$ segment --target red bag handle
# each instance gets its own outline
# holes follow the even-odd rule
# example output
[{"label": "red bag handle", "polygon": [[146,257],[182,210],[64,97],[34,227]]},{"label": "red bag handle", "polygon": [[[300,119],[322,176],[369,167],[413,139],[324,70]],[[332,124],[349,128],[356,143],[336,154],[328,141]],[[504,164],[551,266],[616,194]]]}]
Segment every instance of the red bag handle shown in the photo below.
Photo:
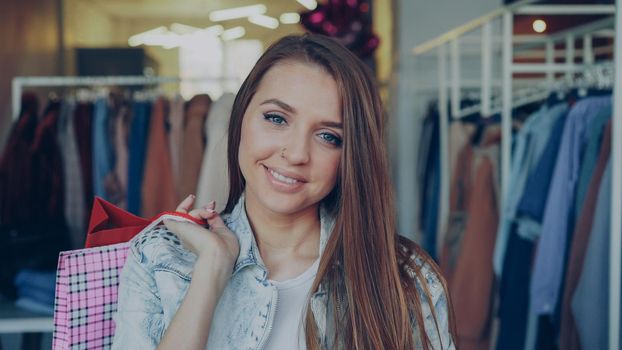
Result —
[{"label": "red bag handle", "polygon": [[89,248],[126,242],[130,240],[150,224],[165,215],[172,215],[184,218],[203,226],[207,225],[207,221],[203,219],[197,219],[188,214],[173,212],[163,212],[150,219],[145,219],[128,212],[99,197],[95,197],[88,230],[87,234],[85,247]]}]

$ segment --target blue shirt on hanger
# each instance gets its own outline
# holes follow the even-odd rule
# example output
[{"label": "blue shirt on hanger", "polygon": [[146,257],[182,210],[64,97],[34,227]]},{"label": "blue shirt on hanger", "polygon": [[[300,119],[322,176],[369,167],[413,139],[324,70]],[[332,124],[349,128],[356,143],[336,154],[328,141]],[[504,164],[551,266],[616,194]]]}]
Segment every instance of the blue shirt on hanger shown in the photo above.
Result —
[{"label": "blue shirt on hanger", "polygon": [[515,145],[512,160],[508,191],[503,198],[503,205],[502,216],[495,244],[493,263],[494,270],[497,276],[501,277],[503,269],[504,258],[510,233],[510,229],[515,221],[517,209],[530,173],[537,164],[545,148],[552,129],[556,121],[568,111],[567,103],[560,103],[549,109],[546,104],[530,116],[515,137]]},{"label": "blue shirt on hanger", "polygon": [[525,185],[523,193],[517,208],[517,212],[518,234],[525,239],[533,241],[540,237],[541,225],[547,198],[552,177],[565,124],[566,118],[563,114],[554,124],[551,131],[545,148],[539,159],[537,164],[529,176]]},{"label": "blue shirt on hanger", "polygon": [[133,104],[133,117],[130,132],[128,150],[129,157],[128,170],[128,187],[127,191],[128,205],[128,211],[135,214],[140,215],[141,205],[141,192],[148,138],[151,106],[149,102],[140,101]]},{"label": "blue shirt on hanger", "polygon": [[575,197],[575,193],[581,164],[581,155],[588,136],[590,127],[603,108],[611,107],[612,102],[611,96],[587,98],[577,102],[568,115],[550,188],[543,220],[542,231],[536,255],[534,270],[531,282],[531,306],[537,314],[553,314],[557,306],[563,275],[568,234],[574,221],[571,217]]},{"label": "blue shirt on hanger", "polygon": [[109,119],[109,110],[106,98],[98,98],[94,105],[94,115],[92,127],[93,152],[92,156],[93,178],[93,191],[94,195],[105,199],[109,199],[106,193],[105,184],[106,177],[112,170],[114,166],[114,151],[110,142]]},{"label": "blue shirt on hanger", "polygon": [[591,125],[588,137],[588,143],[585,150],[582,155],[582,161],[579,178],[578,179],[577,194],[574,206],[574,217],[578,217],[581,212],[585,198],[587,194],[592,174],[596,165],[600,151],[602,140],[603,132],[607,123],[611,118],[612,112],[612,108],[604,108],[601,112],[595,119],[593,124]]}]

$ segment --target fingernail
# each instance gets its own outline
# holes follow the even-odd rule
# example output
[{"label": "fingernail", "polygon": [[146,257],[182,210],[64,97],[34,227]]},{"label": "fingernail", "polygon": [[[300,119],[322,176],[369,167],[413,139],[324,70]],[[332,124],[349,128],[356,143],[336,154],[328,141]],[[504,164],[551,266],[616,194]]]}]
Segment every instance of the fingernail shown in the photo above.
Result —
[{"label": "fingernail", "polygon": [[216,211],[215,210],[210,208],[206,208],[207,211],[211,213],[215,213]]},{"label": "fingernail", "polygon": [[208,203],[208,207],[214,208],[215,206],[215,201],[212,201]]}]

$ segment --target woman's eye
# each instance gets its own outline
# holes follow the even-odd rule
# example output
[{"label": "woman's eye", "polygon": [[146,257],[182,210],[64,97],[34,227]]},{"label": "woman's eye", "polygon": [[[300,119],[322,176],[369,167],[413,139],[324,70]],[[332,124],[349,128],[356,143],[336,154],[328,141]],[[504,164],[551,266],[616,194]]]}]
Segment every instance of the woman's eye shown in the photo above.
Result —
[{"label": "woman's eye", "polygon": [[336,146],[340,146],[342,142],[340,138],[330,133],[322,133],[321,132],[320,137],[327,142]]},{"label": "woman's eye", "polygon": [[278,125],[282,125],[286,123],[286,119],[281,116],[276,114],[271,114],[268,113],[264,114],[264,119],[267,120],[273,124]]}]

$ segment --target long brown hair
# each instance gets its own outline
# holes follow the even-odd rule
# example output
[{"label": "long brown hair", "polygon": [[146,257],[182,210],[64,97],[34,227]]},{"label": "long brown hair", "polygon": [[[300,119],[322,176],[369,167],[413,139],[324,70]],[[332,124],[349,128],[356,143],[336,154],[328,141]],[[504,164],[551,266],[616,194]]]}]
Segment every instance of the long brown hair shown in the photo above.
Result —
[{"label": "long brown hair", "polygon": [[[276,64],[285,60],[294,60],[319,66],[335,79],[340,94],[343,131],[342,156],[336,186],[323,202],[335,212],[335,223],[333,231],[322,255],[312,290],[316,291],[321,283],[325,286],[330,297],[338,302],[333,304],[334,341],[348,349],[414,349],[418,337],[426,350],[432,347],[424,328],[422,301],[417,291],[415,279],[419,281],[439,329],[430,294],[421,271],[421,264],[412,259],[413,254],[422,258],[425,264],[429,264],[439,277],[448,300],[449,322],[453,326],[453,316],[446,287],[437,267],[416,244],[397,234],[393,193],[384,141],[386,118],[372,74],[360,60],[343,46],[330,38],[319,35],[306,34],[298,36],[287,36],[274,43],[260,58],[242,85],[235,99],[230,120],[228,146],[228,159],[230,192],[225,212],[231,212],[244,190],[245,182],[238,163],[238,154],[243,116],[265,73]],[[313,312],[307,312],[305,326],[307,349],[320,349]],[[413,337],[413,322],[419,331]]]}]

